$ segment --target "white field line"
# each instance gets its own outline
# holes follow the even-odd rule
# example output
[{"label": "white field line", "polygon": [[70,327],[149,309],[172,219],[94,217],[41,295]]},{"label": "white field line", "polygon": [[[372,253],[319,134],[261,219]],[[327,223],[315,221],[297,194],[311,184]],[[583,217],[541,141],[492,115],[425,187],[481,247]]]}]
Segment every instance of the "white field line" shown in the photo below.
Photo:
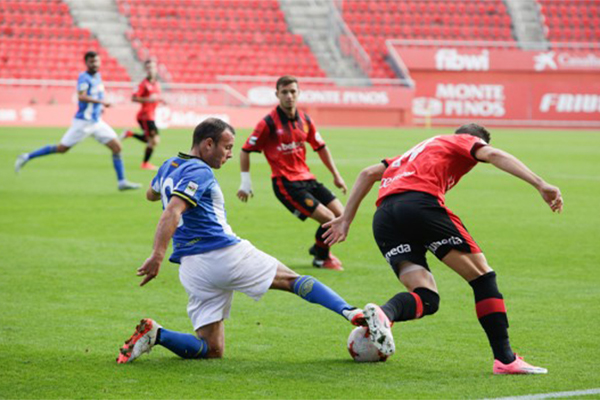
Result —
[{"label": "white field line", "polygon": [[586,396],[591,395],[600,394],[600,388],[595,388],[597,389],[592,389],[573,391],[558,392],[539,394],[528,395],[508,397],[497,398],[491,399],[483,399],[486,400],[535,400],[555,398],[563,398],[579,396]]}]

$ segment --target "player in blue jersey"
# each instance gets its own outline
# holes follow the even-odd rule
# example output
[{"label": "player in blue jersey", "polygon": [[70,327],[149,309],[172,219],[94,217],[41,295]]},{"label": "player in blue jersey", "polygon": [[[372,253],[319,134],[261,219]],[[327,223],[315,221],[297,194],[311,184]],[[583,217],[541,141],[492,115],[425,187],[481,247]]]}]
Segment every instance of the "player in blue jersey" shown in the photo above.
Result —
[{"label": "player in blue jersey", "polygon": [[119,190],[139,189],[142,185],[135,183],[131,183],[125,179],[124,168],[121,156],[121,144],[115,131],[101,119],[103,107],[110,107],[110,103],[104,99],[104,86],[99,72],[100,64],[100,57],[96,52],[90,51],[83,55],[87,70],[79,75],[77,83],[78,102],[78,109],[70,128],[65,134],[58,145],[48,145],[32,152],[19,155],[15,163],[15,171],[18,173],[26,163],[35,158],[58,153],[63,154],[87,137],[91,135],[99,142],[105,145],[112,151],[113,165],[117,175]]},{"label": "player in blue jersey", "polygon": [[147,192],[147,199],[151,201],[162,200],[164,210],[157,227],[152,254],[136,272],[144,277],[140,285],[145,285],[157,276],[171,239],[173,239],[173,252],[169,261],[180,264],[179,277],[189,297],[187,309],[196,335],[167,330],[151,319],[143,319],[121,349],[116,362],[127,363],[148,352],[158,343],[183,358],[222,358],[224,351],[224,320],[229,317],[234,291],[238,291],[258,300],[270,289],[289,291],[310,302],[319,304],[343,316],[355,325],[365,325],[363,310],[352,307],[334,291],[311,276],[300,276],[273,257],[255,248],[251,243],[236,236],[227,222],[223,195],[212,169],[219,169],[232,155],[235,131],[229,124],[211,117],[196,127],[190,154],[181,154],[168,160],[160,167]]}]

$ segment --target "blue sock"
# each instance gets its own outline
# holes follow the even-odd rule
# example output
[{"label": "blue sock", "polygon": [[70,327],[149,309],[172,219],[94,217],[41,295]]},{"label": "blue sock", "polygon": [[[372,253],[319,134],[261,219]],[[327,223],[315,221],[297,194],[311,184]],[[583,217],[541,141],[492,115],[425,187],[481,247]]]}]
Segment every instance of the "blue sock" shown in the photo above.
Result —
[{"label": "blue sock", "polygon": [[343,316],[342,311],[353,308],[340,296],[330,288],[311,276],[300,276],[293,282],[293,290],[295,294],[312,303],[319,304]]},{"label": "blue sock", "polygon": [[208,353],[208,346],[205,340],[197,338],[195,335],[182,333],[168,330],[160,327],[158,334],[156,343],[168,349],[183,358],[188,359],[206,358],[206,354]]},{"label": "blue sock", "polygon": [[113,165],[116,172],[117,176],[119,182],[124,180],[124,168],[122,160],[120,154],[113,154]]},{"label": "blue sock", "polygon": [[51,154],[56,153],[57,149],[57,145],[48,145],[43,147],[28,154],[28,158],[31,159],[36,158],[41,156],[45,156]]}]

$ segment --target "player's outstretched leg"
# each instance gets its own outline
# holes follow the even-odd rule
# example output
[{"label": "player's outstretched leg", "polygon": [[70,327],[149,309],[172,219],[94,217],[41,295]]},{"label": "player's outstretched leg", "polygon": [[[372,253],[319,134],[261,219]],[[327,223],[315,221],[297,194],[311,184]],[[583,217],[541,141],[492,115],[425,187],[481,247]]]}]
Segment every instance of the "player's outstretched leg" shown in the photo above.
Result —
[{"label": "player's outstretched leg", "polygon": [[305,300],[315,304],[318,304],[341,315],[353,324],[358,326],[365,325],[363,311],[350,305],[337,293],[327,286],[311,276],[299,276],[291,270],[280,264],[278,271],[271,288],[291,291]]},{"label": "player's outstretched leg", "polygon": [[491,271],[469,282],[474,291],[476,306],[477,317],[487,336],[494,355],[494,360],[493,370],[494,374],[547,374],[547,369],[533,366],[527,363],[513,352],[509,342],[508,329],[509,325],[504,302],[502,294],[498,290],[496,279],[496,273]]},{"label": "player's outstretched leg", "polygon": [[205,358],[208,352],[208,344],[203,340],[193,335],[167,330],[151,319],[142,319],[132,335],[124,344],[120,349],[120,353],[117,359],[117,363],[126,363],[131,362],[140,356],[145,353],[149,353],[155,345],[160,345],[168,349],[182,358],[190,359]]},{"label": "player's outstretched leg", "polygon": [[53,154],[57,152],[57,147],[59,146],[53,145],[48,145],[41,148],[30,153],[24,153],[18,156],[15,162],[15,172],[18,174],[25,164],[32,159],[39,157],[48,155]]},{"label": "player's outstretched leg", "polygon": [[380,307],[373,303],[369,303],[364,308],[364,317],[369,329],[370,337],[377,349],[387,356],[393,355],[395,351],[395,345],[391,328],[391,323],[389,319]]}]

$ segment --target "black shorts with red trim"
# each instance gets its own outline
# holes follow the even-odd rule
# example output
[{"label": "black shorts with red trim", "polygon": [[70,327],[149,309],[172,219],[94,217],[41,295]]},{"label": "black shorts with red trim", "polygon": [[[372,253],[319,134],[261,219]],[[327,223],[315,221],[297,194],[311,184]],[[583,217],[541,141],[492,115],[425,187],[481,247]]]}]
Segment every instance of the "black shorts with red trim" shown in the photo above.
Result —
[{"label": "black shorts with red trim", "polygon": [[147,120],[137,119],[138,123],[142,129],[144,133],[144,135],[148,137],[149,136],[158,135],[159,133],[158,129],[155,123],[155,121],[151,120]]},{"label": "black shorts with red trim", "polygon": [[336,198],[334,194],[321,183],[315,180],[290,181],[282,177],[277,177],[272,179],[273,187],[276,197],[283,203],[286,208],[301,220],[304,221],[312,214],[319,204],[327,205]]},{"label": "black shorts with red trim", "polygon": [[373,221],[373,230],[376,242],[385,258],[398,275],[400,262],[408,261],[422,266],[430,270],[426,260],[426,250],[431,251],[440,261],[453,249],[467,253],[478,253],[482,251],[458,217],[434,196],[423,192],[405,192],[386,197],[376,211]]}]

